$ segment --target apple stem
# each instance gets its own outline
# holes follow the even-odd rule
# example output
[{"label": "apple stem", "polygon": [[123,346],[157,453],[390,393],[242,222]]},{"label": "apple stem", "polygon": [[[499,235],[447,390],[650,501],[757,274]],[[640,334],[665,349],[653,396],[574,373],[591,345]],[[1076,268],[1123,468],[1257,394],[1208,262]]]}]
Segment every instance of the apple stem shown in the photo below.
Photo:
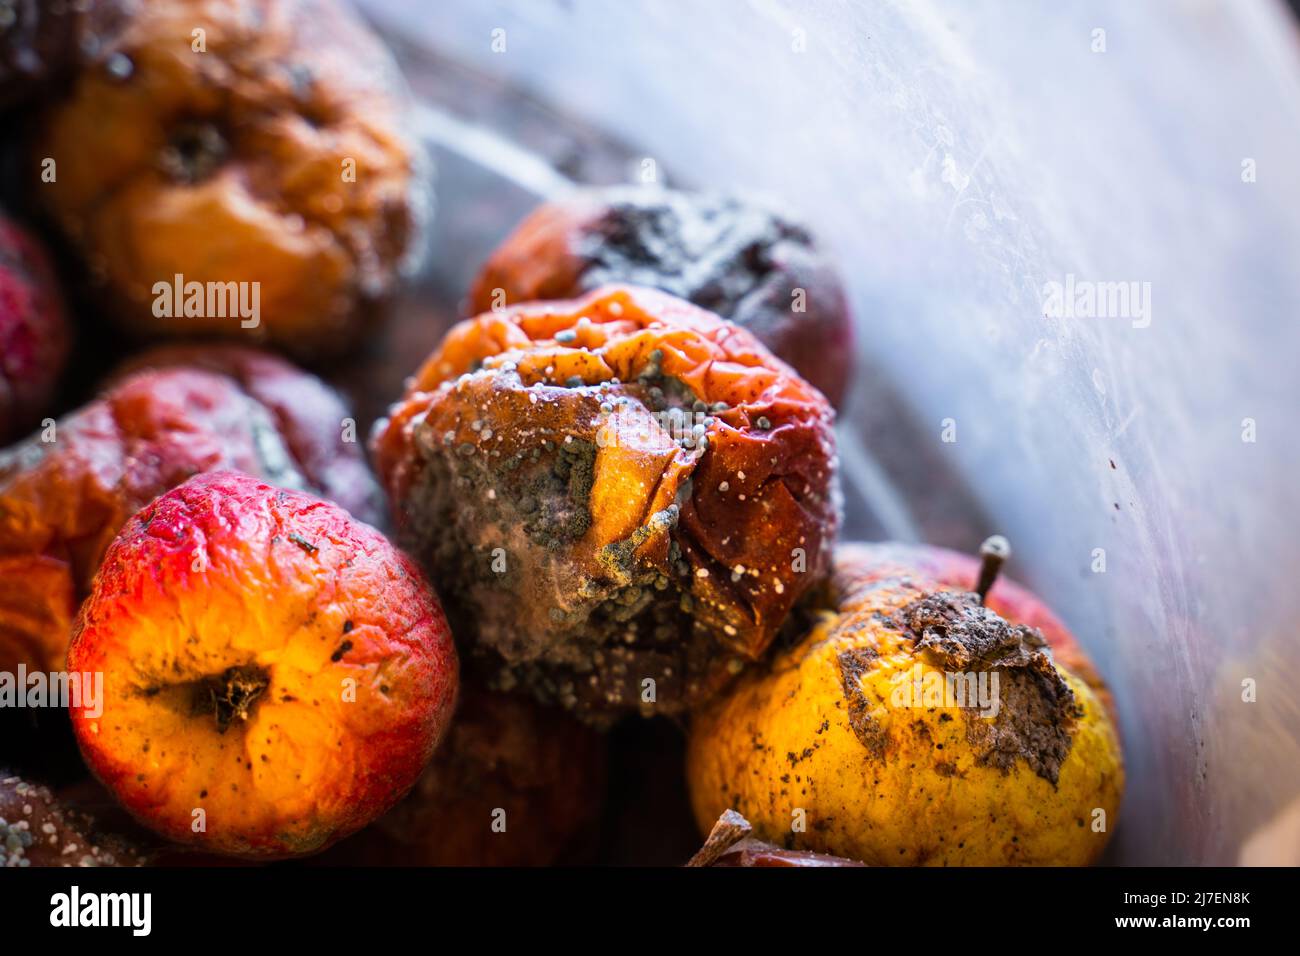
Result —
[{"label": "apple stem", "polygon": [[1003,535],[991,535],[980,545],[979,554],[982,559],[975,590],[979,597],[981,606],[985,604],[987,596],[997,578],[1002,566],[1012,552],[1008,541]]},{"label": "apple stem", "polygon": [[208,706],[213,712],[219,734],[224,734],[235,720],[243,721],[247,719],[254,703],[270,684],[269,673],[253,665],[230,667],[220,675],[208,677],[199,682],[197,688],[200,694],[206,693]]}]

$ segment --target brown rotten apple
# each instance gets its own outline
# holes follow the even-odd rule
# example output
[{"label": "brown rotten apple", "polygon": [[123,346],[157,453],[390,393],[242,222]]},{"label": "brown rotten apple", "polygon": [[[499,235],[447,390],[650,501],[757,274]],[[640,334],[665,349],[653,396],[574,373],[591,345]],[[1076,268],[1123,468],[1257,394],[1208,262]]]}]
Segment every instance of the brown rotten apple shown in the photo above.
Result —
[{"label": "brown rotten apple", "polygon": [[[375,305],[390,297],[417,244],[423,196],[419,148],[409,137],[399,76],[389,54],[358,18],[336,0],[90,0],[80,39],[84,55],[73,89],[44,116],[28,158],[34,190],[103,285],[108,305],[127,328],[151,335],[211,334],[264,337],[276,346],[305,356],[340,352],[358,340]],[[236,311],[229,290],[239,291],[244,312]],[[179,283],[183,296],[167,295]]]},{"label": "brown rotten apple", "polygon": [[315,378],[273,359],[267,362],[246,355],[230,367],[239,377],[184,366],[136,373],[117,381],[99,398],[22,443],[0,452],[0,671],[23,664],[44,669],[61,669],[75,614],[107,546],[130,515],[157,496],[200,472],[232,468],[272,480],[278,485],[318,491],[357,507],[371,500],[374,490],[358,444],[338,444],[339,424],[318,417],[326,406],[342,407]]},{"label": "brown rotten apple", "polygon": [[499,684],[522,683],[545,700],[555,700],[594,720],[637,708],[675,714],[706,698],[766,649],[795,603],[824,576],[837,523],[832,412],[823,397],[745,331],[675,297],[644,289],[611,286],[571,302],[525,305],[468,319],[453,329],[421,368],[374,438],[375,457],[404,539],[435,573],[444,597],[483,649],[499,662]]},{"label": "brown rotten apple", "polygon": [[326,864],[426,866],[544,866],[574,859],[597,832],[604,788],[604,737],[556,708],[548,708],[521,694],[494,693],[466,680],[447,737],[407,797],[371,826],[320,858]]},{"label": "brown rotten apple", "polygon": [[69,647],[68,668],[104,674],[102,713],[71,707],[75,735],[90,768],[138,820],[170,840],[233,856],[272,858],[314,853],[367,824],[394,805],[416,781],[442,735],[454,705],[458,671],[455,652],[438,600],[416,566],[377,532],[328,502],[229,471],[198,476],[155,500],[130,520],[108,550]]},{"label": "brown rotten apple", "polygon": [[841,280],[806,228],[761,202],[732,196],[643,187],[582,189],[560,200],[545,204],[528,216],[491,256],[474,282],[469,301],[473,313],[532,300],[570,299],[608,283],[628,283],[660,289],[701,306],[749,330],[775,354],[789,363],[838,408],[848,383],[852,354],[852,322]]}]

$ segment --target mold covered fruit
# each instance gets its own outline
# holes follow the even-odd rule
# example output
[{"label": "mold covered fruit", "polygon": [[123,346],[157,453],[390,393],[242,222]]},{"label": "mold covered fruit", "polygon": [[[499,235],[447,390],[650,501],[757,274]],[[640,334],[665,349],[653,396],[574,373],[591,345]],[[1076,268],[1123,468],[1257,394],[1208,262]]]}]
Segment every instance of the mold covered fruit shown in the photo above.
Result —
[{"label": "mold covered fruit", "polygon": [[68,355],[70,335],[63,302],[46,254],[33,236],[0,211],[0,444],[11,440],[36,423],[47,410]]},{"label": "mold covered fruit", "polygon": [[230,374],[218,374],[216,358],[207,363],[213,371],[181,366],[142,371],[119,378],[99,398],[0,454],[0,671],[20,664],[47,670],[61,670],[74,617],[108,544],[131,515],[159,495],[201,472],[233,468],[285,486],[336,496],[354,506],[370,501],[375,491],[358,444],[338,443],[338,424],[319,417],[323,409],[342,406],[317,379],[278,360],[264,360],[240,353],[226,355]]},{"label": "mold covered fruit", "polygon": [[110,547],[78,622],[68,654],[68,669],[104,674],[102,713],[71,707],[74,732],[89,767],[139,821],[172,841],[232,856],[275,858],[314,853],[361,827],[391,808],[414,783],[440,740],[453,708],[458,675],[455,650],[437,598],[416,567],[376,531],[330,503],[230,471],[196,477],[152,502],[130,520]]},{"label": "mold covered fruit", "polygon": [[894,542],[874,543],[869,546],[850,544],[840,548],[829,583],[828,601],[834,606],[846,606],[853,603],[857,589],[874,587],[875,580],[889,576],[920,576],[949,588],[966,591],[979,586],[982,574],[995,572],[983,603],[1007,620],[1038,630],[1046,640],[1055,663],[1084,682],[1103,704],[1113,724],[1118,720],[1112,694],[1078,640],[1059,617],[1036,594],[1001,572],[996,546],[1005,540],[995,535],[993,548],[985,544],[992,560],[941,547]]},{"label": "mold covered fruit", "polygon": [[142,865],[149,861],[149,850],[137,845],[127,837],[104,831],[92,815],[55,795],[50,788],[0,767],[0,869],[11,867],[113,867]]},{"label": "mold covered fruit", "polygon": [[778,655],[766,672],[742,679],[730,694],[704,708],[693,720],[686,767],[697,824],[707,830],[722,811],[733,807],[753,824],[756,836],[788,848],[833,854],[877,865],[1078,865],[1096,861],[1115,826],[1125,774],[1117,735],[1090,668],[1088,679],[1066,667],[1061,658],[1084,659],[1067,632],[1027,626],[1035,605],[1025,598],[1002,606],[1019,615],[1007,618],[985,603],[990,576],[974,575],[959,587],[936,579],[955,562],[945,553],[910,561],[894,546],[847,546],[838,551],[828,607],[802,642]]},{"label": "mold covered fruit", "polygon": [[91,0],[80,41],[84,57],[71,91],[43,115],[28,154],[30,174],[49,214],[83,255],[109,309],[127,329],[154,337],[200,333],[261,339],[305,357],[342,353],[356,343],[395,289],[416,250],[425,189],[419,146],[409,137],[401,79],[389,54],[360,19],[337,0]]},{"label": "mold covered fruit", "polygon": [[744,330],[680,299],[647,289],[607,287],[576,301],[520,306],[462,322],[451,330],[376,431],[374,454],[403,539],[432,570],[457,622],[497,667],[496,686],[523,685],[545,701],[555,701],[598,723],[631,709],[673,715],[705,699],[766,650],[794,604],[824,577],[837,522],[833,414],[824,397]]},{"label": "mold covered fruit", "polygon": [[570,299],[609,283],[626,283],[653,287],[690,301],[746,328],[839,407],[849,380],[852,351],[852,321],[841,280],[807,228],[765,202],[731,195],[683,192],[646,186],[583,189],[544,205],[529,215],[489,258],[474,283],[468,302],[475,313],[532,300]]}]

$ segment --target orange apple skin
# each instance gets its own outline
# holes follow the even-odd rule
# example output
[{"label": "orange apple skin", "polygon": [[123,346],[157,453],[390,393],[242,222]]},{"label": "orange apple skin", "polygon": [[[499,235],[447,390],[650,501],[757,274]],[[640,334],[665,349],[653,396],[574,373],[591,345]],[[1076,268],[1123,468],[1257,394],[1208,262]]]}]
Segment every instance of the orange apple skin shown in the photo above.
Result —
[{"label": "orange apple skin", "polygon": [[73,729],[89,767],[139,821],[172,841],[224,855],[278,859],[316,852],[362,827],[394,805],[414,783],[442,737],[454,705],[459,671],[452,639],[437,598],[414,564],[377,532],[333,504],[229,471],[198,476],[156,499],[131,518],[110,547],[80,616],[68,654],[70,671],[103,673],[102,714],[72,706]]},{"label": "orange apple skin", "polygon": [[[769,648],[792,608],[825,578],[839,518],[834,413],[824,397],[748,332],[682,299],[648,288],[610,284],[575,300],[525,304],[465,320],[450,330],[373,433],[372,450],[401,541],[432,570],[463,640],[500,661],[491,680],[501,687],[523,686],[545,703],[559,703],[590,723],[606,726],[623,713],[679,715],[716,693]],[[646,679],[655,681],[657,697],[645,698]],[[687,440],[671,421],[686,421]],[[503,569],[484,572],[500,557]]]}]

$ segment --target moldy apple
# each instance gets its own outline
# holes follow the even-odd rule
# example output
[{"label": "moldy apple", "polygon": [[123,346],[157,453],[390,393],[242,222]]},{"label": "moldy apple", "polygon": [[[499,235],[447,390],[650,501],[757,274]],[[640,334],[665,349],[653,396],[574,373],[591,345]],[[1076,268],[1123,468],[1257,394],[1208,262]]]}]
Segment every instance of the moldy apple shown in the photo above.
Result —
[{"label": "moldy apple", "polygon": [[[879,865],[1081,865],[1097,860],[1114,829],[1125,776],[1119,742],[1092,667],[1072,672],[1062,661],[1084,659],[1064,629],[1047,631],[1004,617],[986,602],[996,553],[957,588],[934,577],[928,568],[951,569],[961,562],[943,552],[911,562],[897,546],[847,546],[839,549],[826,607],[803,642],[777,655],[766,672],[744,677],[731,693],[704,707],[692,724],[687,763],[692,801],[700,828],[710,827],[721,811],[732,807],[753,823],[755,835],[788,848],[828,853]],[[934,686],[963,689],[951,699],[909,693],[918,671]],[[995,707],[979,707],[968,693],[982,682],[996,687]],[[1015,599],[1004,606],[1034,618],[1033,603]]]},{"label": "moldy apple", "polygon": [[838,520],[833,412],[822,395],[744,330],[680,299],[650,289],[610,286],[570,302],[536,303],[481,315],[452,328],[375,432],[374,455],[403,540],[430,568],[465,639],[497,662],[497,686],[519,685],[596,723],[632,710],[679,714],[717,691],[768,648],[793,605],[823,579]]},{"label": "moldy apple", "polygon": [[687,300],[745,328],[839,407],[849,382],[853,324],[841,280],[807,228],[783,212],[758,199],[639,186],[582,189],[539,207],[495,250],[475,280],[468,299],[472,314],[530,301],[574,298],[611,282],[653,287]]}]

